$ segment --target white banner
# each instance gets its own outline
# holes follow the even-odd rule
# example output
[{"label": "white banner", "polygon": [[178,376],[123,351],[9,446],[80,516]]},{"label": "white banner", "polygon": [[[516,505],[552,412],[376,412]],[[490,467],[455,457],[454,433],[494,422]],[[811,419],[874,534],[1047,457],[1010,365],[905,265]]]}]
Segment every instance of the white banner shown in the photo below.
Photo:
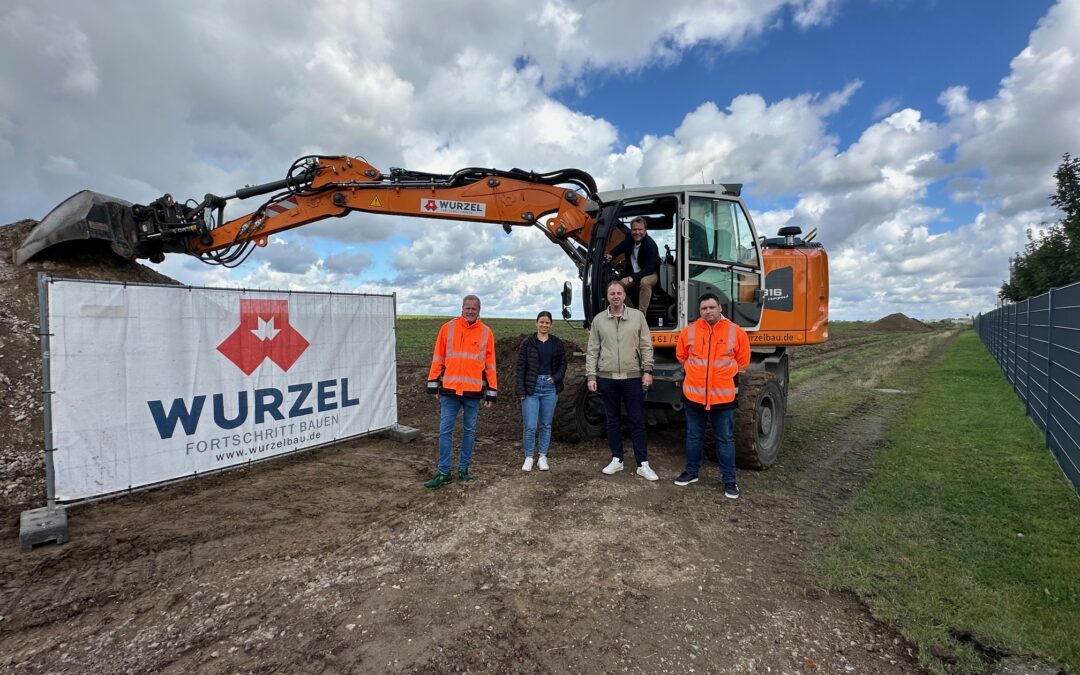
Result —
[{"label": "white banner", "polygon": [[390,296],[267,292],[50,280],[48,290],[49,376],[56,500],[68,501],[120,491],[233,466],[390,427],[397,421],[394,298]]}]

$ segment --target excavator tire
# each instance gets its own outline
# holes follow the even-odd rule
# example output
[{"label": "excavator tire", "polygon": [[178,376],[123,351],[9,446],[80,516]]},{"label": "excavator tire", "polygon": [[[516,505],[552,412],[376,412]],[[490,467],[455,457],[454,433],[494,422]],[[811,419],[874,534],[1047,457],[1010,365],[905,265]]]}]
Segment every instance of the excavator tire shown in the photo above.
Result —
[{"label": "excavator tire", "polygon": [[736,462],[739,468],[761,470],[769,468],[776,460],[783,441],[786,406],[786,399],[778,381],[772,373],[757,371],[739,374],[738,406],[734,420],[734,432],[736,447]]},{"label": "excavator tire", "polygon": [[575,369],[564,379],[564,388],[559,397],[553,417],[552,433],[557,440],[574,443],[602,437],[606,429],[602,406],[597,395],[589,392],[586,385],[586,380],[583,369]]}]

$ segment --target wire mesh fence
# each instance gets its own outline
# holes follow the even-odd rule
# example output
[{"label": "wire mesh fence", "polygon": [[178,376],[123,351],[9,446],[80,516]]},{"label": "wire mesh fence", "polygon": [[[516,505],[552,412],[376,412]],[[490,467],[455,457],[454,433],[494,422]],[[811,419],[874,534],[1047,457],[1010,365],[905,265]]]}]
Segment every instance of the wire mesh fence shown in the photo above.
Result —
[{"label": "wire mesh fence", "polygon": [[1045,435],[1046,445],[1054,454],[1064,473],[1080,494],[1080,283],[1074,283],[976,317],[974,326],[980,337],[1025,405],[1028,415]]}]

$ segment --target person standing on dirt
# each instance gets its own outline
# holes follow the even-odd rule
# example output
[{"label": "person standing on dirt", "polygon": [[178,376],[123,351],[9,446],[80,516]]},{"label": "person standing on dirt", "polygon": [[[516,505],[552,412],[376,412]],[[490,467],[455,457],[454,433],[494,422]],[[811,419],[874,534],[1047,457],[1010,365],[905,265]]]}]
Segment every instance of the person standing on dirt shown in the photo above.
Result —
[{"label": "person standing on dirt", "polygon": [[736,480],[733,422],[736,405],[738,371],[750,364],[751,352],[748,337],[743,329],[722,315],[719,298],[715,294],[705,293],[699,299],[699,319],[682,329],[676,343],[676,357],[686,370],[682,386],[683,408],[687,424],[685,469],[673,482],[678,486],[685,486],[698,481],[702,460],[706,419],[711,425],[726,498],[736,499],[741,495]]},{"label": "person standing on dirt", "polygon": [[523,446],[525,458],[522,470],[527,472],[532,470],[534,462],[534,448],[538,453],[538,468],[542,471],[549,470],[548,456],[552,421],[559,394],[562,390],[567,364],[563,342],[551,333],[552,313],[543,310],[536,317],[536,333],[525,338],[519,347],[516,376],[516,393],[521,401],[524,433]]},{"label": "person standing on dirt", "polygon": [[632,442],[638,475],[655,482],[659,478],[647,462],[647,443],[645,427],[644,390],[651,387],[654,360],[651,335],[643,313],[625,305],[626,292],[621,281],[612,281],[607,288],[608,309],[594,317],[590,331],[586,356],[587,389],[593,393],[599,390],[605,407],[607,436],[613,459],[601,472],[611,475],[623,469],[622,408],[626,409],[626,419],[630,426]]},{"label": "person standing on dirt", "polygon": [[626,264],[625,276],[620,280],[628,291],[635,286],[639,288],[637,307],[642,314],[646,316],[651,300],[654,286],[658,283],[660,260],[657,243],[647,234],[646,221],[643,217],[637,217],[630,222],[630,236],[614,247],[609,254],[605,256],[605,261],[610,261],[620,256],[625,256]]},{"label": "person standing on dirt", "polygon": [[462,300],[462,315],[442,325],[437,338],[427,380],[427,391],[439,399],[441,409],[438,472],[424,484],[427,489],[436,489],[452,481],[453,433],[459,410],[462,414],[462,434],[457,478],[462,481],[474,480],[474,476],[469,471],[479,409],[482,399],[484,407],[490,407],[497,398],[495,340],[492,331],[479,320],[481,301],[476,295],[467,295]]}]

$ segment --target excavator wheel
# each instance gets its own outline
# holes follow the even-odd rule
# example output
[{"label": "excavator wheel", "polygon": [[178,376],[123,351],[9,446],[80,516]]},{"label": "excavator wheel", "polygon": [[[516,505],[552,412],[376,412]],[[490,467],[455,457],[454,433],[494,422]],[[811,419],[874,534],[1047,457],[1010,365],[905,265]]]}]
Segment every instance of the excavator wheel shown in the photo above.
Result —
[{"label": "excavator wheel", "polygon": [[762,470],[769,468],[776,460],[783,441],[786,406],[786,399],[778,381],[771,372],[753,371],[739,375],[738,406],[734,421],[734,432],[736,447],[736,463],[740,468]]},{"label": "excavator wheel", "polygon": [[559,396],[554,415],[552,432],[557,440],[574,443],[601,437],[605,434],[605,418],[602,402],[598,395],[588,391],[583,369],[575,369],[565,377],[563,390]]}]

